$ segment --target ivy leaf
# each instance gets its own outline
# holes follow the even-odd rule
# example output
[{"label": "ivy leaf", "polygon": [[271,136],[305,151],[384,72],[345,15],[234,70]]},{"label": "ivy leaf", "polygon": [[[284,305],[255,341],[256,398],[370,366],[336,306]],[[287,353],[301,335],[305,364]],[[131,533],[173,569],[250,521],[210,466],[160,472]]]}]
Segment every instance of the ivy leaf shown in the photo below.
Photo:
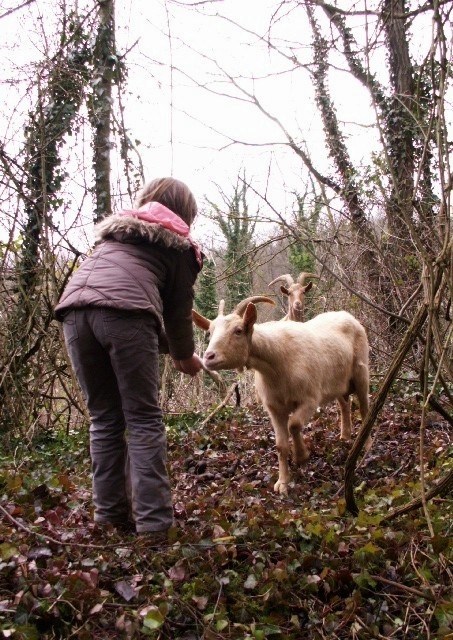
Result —
[{"label": "ivy leaf", "polygon": [[245,582],[244,583],[244,588],[247,589],[255,589],[258,583],[256,578],[254,574],[249,574]]},{"label": "ivy leaf", "polygon": [[13,557],[19,553],[19,550],[13,545],[7,542],[5,542],[0,544],[0,558],[4,561],[10,560]]},{"label": "ivy leaf", "polygon": [[149,608],[143,620],[143,626],[148,629],[153,630],[158,629],[164,624],[165,618],[161,611],[155,606]]},{"label": "ivy leaf", "polygon": [[382,550],[371,542],[368,542],[363,546],[357,549],[354,553],[354,557],[361,563],[367,562],[372,558],[377,556],[382,553]]},{"label": "ivy leaf", "polygon": [[353,577],[354,581],[359,587],[363,588],[367,588],[372,590],[376,587],[377,583],[365,569],[359,574],[355,574]]},{"label": "ivy leaf", "polygon": [[434,614],[438,623],[440,627],[448,627],[453,626],[453,600],[442,604],[436,607]]},{"label": "ivy leaf", "polygon": [[220,632],[228,626],[229,624],[228,620],[224,619],[220,619],[216,621],[216,630]]}]

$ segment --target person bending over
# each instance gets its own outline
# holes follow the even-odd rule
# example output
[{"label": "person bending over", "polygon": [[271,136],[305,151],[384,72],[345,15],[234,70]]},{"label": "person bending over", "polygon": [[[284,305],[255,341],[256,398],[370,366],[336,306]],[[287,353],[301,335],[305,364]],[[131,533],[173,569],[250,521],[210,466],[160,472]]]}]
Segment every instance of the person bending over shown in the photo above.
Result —
[{"label": "person bending over", "polygon": [[142,188],[133,209],[109,215],[95,226],[96,241],[95,248],[69,280],[55,310],[56,319],[63,322],[64,337],[70,359],[85,398],[91,421],[90,432],[94,517],[96,523],[108,523],[121,528],[133,521],[137,533],[165,534],[173,523],[173,507],[167,467],[167,446],[162,411],[159,405],[159,353],[170,353],[177,370],[194,377],[202,367],[201,359],[195,352],[192,321],[193,287],[202,265],[202,254],[188,232],[198,210],[193,194],[183,182],[169,177],[154,179]]}]

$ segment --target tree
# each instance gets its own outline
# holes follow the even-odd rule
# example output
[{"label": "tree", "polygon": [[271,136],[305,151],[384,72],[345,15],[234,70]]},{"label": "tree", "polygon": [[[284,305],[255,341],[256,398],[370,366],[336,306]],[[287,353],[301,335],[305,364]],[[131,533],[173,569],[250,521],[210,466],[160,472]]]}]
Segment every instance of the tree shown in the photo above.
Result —
[{"label": "tree", "polygon": [[315,257],[316,254],[314,241],[317,237],[317,226],[322,206],[322,202],[315,198],[313,209],[307,210],[305,195],[300,194],[296,194],[296,202],[297,208],[295,224],[298,230],[298,236],[307,240],[300,242],[296,242],[289,247],[289,261],[297,275],[301,272],[315,272],[317,267]]},{"label": "tree", "polygon": [[[6,431],[25,427],[36,420],[42,408],[44,388],[54,385],[51,376],[43,382],[39,353],[55,351],[51,341],[60,339],[52,323],[54,302],[76,264],[81,252],[66,238],[65,243],[75,258],[60,257],[67,260],[61,275],[62,262],[55,258],[52,243],[59,234],[57,219],[65,208],[61,192],[70,175],[66,167],[67,143],[81,126],[80,112],[87,101],[93,133],[95,181],[95,221],[111,208],[110,175],[110,138],[112,111],[111,87],[114,77],[113,71],[117,60],[114,49],[114,0],[97,0],[93,12],[89,6],[84,14],[62,7],[59,23],[59,41],[53,44],[54,52],[36,63],[36,83],[31,94],[37,97],[24,129],[25,144],[23,153],[24,161],[21,166],[2,146],[1,159],[8,181],[8,188],[16,191],[23,208],[17,215],[25,217],[19,243],[9,243],[5,252],[5,262],[9,269],[9,282],[16,281],[4,292],[10,301],[10,309],[3,328],[5,337],[1,357],[0,399],[2,429]],[[93,44],[91,35],[92,31],[98,31]]]},{"label": "tree", "polygon": [[90,101],[90,117],[93,134],[93,163],[95,183],[95,222],[99,221],[106,215],[112,212],[110,180],[111,174],[110,152],[111,148],[112,94],[112,84],[114,77],[120,73],[118,66],[118,58],[115,47],[114,0],[97,0],[99,14],[97,34],[93,54],[93,72],[91,80],[92,93]]},{"label": "tree", "polygon": [[197,280],[195,295],[195,302],[197,310],[203,315],[208,318],[215,317],[218,305],[216,286],[217,278],[215,260],[207,258],[204,262],[203,268]]},{"label": "tree", "polygon": [[[54,227],[53,218],[61,203],[59,192],[66,176],[61,161],[61,151],[65,137],[71,134],[75,118],[86,94],[91,54],[89,39],[83,19],[75,13],[71,13],[63,19],[59,46],[50,61],[43,61],[37,74],[38,80],[36,108],[30,114],[28,123],[25,127],[25,161],[22,169],[27,179],[22,183],[16,183],[24,207],[25,221],[20,246],[15,255],[16,283],[11,294],[14,301],[5,324],[6,341],[2,359],[0,390],[2,430],[7,430],[22,422],[21,407],[26,414],[30,412],[27,399],[34,386],[30,387],[29,382],[37,363],[31,364],[48,333],[52,315],[48,276],[46,264],[50,255],[47,242],[48,235]],[[12,160],[3,150],[3,162],[12,178],[14,176]]]},{"label": "tree", "polygon": [[226,300],[227,308],[233,308],[241,300],[251,295],[252,287],[254,246],[253,237],[257,217],[250,214],[247,199],[247,185],[245,178],[238,178],[231,196],[226,195],[220,188],[219,191],[228,210],[224,211],[217,204],[209,202],[212,208],[211,218],[217,222],[226,242],[226,247],[222,254],[224,261],[224,276],[226,283]]}]

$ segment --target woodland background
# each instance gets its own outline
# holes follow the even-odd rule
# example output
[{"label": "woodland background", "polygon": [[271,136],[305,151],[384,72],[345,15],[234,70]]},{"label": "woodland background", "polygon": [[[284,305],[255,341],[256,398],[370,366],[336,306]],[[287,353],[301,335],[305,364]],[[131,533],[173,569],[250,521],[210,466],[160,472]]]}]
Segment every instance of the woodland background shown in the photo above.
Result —
[{"label": "woodland background", "polygon": [[[258,23],[267,22],[266,30],[254,31],[239,12],[226,17],[229,2],[166,2],[168,42],[177,21],[211,18],[214,31],[226,22],[253,46],[280,62],[265,75],[232,72],[217,60],[216,51],[196,52],[209,66],[209,81],[174,58],[147,60],[151,68],[168,70],[166,91],[177,100],[177,77],[200,93],[227,103],[241,103],[273,126],[273,139],[253,140],[234,134],[235,116],[225,123],[224,144],[214,151],[220,157],[232,146],[244,155],[225,182],[200,186],[200,239],[209,258],[196,287],[196,308],[212,318],[222,297],[228,309],[248,294],[275,295],[275,309],[260,307],[260,321],[284,316],[285,301],[270,283],[278,274],[312,272],[318,276],[306,302],[306,318],[325,310],[348,309],[366,326],[370,342],[373,405],[354,445],[346,449],[336,441],[335,420],[328,411],[310,425],[313,446],[327,447],[314,466],[325,480],[332,473],[322,465],[332,464],[338,485],[314,484],[302,475],[306,529],[296,503],[271,496],[273,461],[268,424],[256,403],[248,373],[240,379],[234,408],[205,375],[189,383],[162,360],[162,402],[167,412],[171,455],[175,470],[176,500],[188,521],[183,535],[209,546],[210,553],[194,560],[173,548],[157,568],[149,564],[156,588],[137,582],[113,591],[124,599],[107,610],[110,590],[99,586],[99,560],[67,557],[90,545],[88,465],[86,453],[87,417],[52,310],[70,275],[91,248],[93,224],[120,207],[129,206],[140,184],[157,165],[142,162],[153,141],[141,145],[133,120],[134,46],[121,48],[114,0],[27,2],[0,5],[0,24],[13,31],[19,52],[22,33],[34,32],[34,55],[25,62],[9,48],[2,82],[8,108],[2,115],[0,204],[0,434],[3,452],[1,569],[4,586],[2,634],[20,637],[109,637],[262,638],[274,635],[285,637],[447,637],[452,632],[451,557],[452,419],[453,398],[452,331],[453,250],[451,229],[452,5],[446,1],[423,2],[398,0],[331,4],[320,1],[253,3]],[[284,623],[262,609],[231,611],[223,598],[232,573],[216,579],[221,591],[202,583],[215,566],[241,574],[244,561],[258,568],[245,576],[235,595],[253,593],[266,571],[269,594],[274,587],[287,606]],[[404,561],[390,574],[391,554],[371,578],[367,561],[380,555],[380,522],[417,512],[417,530],[393,530],[387,541],[402,534],[403,555],[411,558],[411,576]],[[290,77],[294,95],[311,96],[313,138],[285,112],[286,99],[270,101],[261,84],[269,82],[278,98],[281,77]],[[192,474],[221,485],[211,498],[231,490],[231,478],[242,469],[242,484],[235,491],[245,510],[229,497],[228,508],[208,507]],[[344,96],[333,74],[340,70],[346,87],[367,103],[366,122],[351,122],[344,110]],[[369,529],[376,536],[356,548],[343,575],[331,557],[350,559],[340,535],[347,527],[359,527],[349,540]],[[372,596],[379,584],[406,584],[405,602],[381,593],[380,615],[371,621]],[[369,497],[371,472],[386,485],[389,475],[402,480],[389,499]],[[297,561],[305,543],[310,547],[303,585],[295,583],[287,559]],[[374,427],[377,445],[366,470],[358,463],[366,435]],[[55,506],[63,497],[79,504],[80,514],[70,522]],[[251,148],[270,159],[262,173],[250,161]],[[257,446],[264,465],[249,483],[243,464],[255,469]],[[269,507],[251,516],[255,489]],[[248,539],[252,520],[267,530],[266,544],[257,534]],[[231,514],[240,512],[251,521],[232,527]],[[215,449],[232,474],[222,466],[212,472]],[[274,171],[280,155],[287,168],[284,179]],[[307,601],[295,603],[290,586],[305,593]],[[129,559],[128,572],[144,577],[142,570]],[[318,496],[318,506],[304,492],[310,487]],[[302,25],[300,40],[293,38],[296,21]],[[104,556],[104,562],[121,573],[122,567]],[[207,533],[203,508],[215,530]],[[372,507],[361,528],[351,514],[361,518]],[[89,602],[81,605],[80,580]],[[236,382],[234,373],[224,375],[227,384]],[[233,456],[231,437],[242,452]],[[357,506],[355,493],[369,495]],[[204,337],[199,335],[199,353],[204,350]],[[72,531],[67,549],[61,541]],[[175,37],[174,48],[185,49]]]}]

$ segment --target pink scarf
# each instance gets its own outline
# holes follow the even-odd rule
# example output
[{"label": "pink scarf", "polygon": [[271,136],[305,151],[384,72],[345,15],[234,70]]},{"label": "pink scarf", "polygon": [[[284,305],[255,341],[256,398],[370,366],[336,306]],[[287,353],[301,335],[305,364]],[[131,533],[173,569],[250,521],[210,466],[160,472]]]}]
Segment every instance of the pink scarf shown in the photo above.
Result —
[{"label": "pink scarf", "polygon": [[163,205],[157,202],[151,202],[145,204],[137,210],[122,210],[118,215],[131,216],[149,223],[157,224],[179,235],[188,239],[195,252],[197,261],[201,267],[203,263],[201,251],[198,245],[191,237],[189,232],[191,228],[178,215]]}]

